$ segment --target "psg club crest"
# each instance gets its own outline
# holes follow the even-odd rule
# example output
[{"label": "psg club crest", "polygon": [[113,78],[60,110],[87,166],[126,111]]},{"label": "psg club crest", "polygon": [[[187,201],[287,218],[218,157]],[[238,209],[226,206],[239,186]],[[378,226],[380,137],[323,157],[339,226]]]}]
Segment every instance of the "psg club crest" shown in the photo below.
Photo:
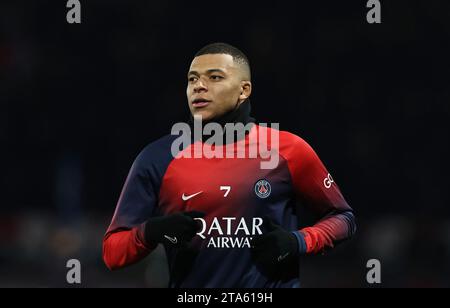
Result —
[{"label": "psg club crest", "polygon": [[265,179],[261,179],[255,184],[254,189],[254,190],[256,194],[259,198],[266,198],[270,195],[271,191],[271,187],[270,183],[266,180]]}]

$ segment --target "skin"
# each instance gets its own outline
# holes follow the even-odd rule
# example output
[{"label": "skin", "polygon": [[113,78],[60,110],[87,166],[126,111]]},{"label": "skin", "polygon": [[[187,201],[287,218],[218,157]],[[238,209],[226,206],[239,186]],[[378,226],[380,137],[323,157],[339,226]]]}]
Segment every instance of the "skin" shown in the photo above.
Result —
[{"label": "skin", "polygon": [[[190,110],[194,118],[197,119],[201,116],[203,121],[210,121],[223,115],[235,109],[251,95],[252,87],[249,70],[243,65],[235,61],[231,55],[223,54],[206,54],[194,58],[191,64],[188,74],[187,97]],[[196,103],[196,99],[201,101]]]}]

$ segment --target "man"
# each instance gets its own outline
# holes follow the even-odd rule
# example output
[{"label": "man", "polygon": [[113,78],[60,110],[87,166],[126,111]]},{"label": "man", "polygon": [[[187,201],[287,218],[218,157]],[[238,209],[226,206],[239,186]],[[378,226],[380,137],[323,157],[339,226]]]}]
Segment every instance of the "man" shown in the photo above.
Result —
[{"label": "man", "polygon": [[[196,145],[211,145],[203,134],[199,139],[191,138],[191,143],[172,153],[176,135],[168,135],[148,145],[137,157],[126,180],[111,224],[104,238],[103,255],[106,265],[111,269],[116,269],[138,262],[154,250],[158,244],[163,244],[168,258],[171,287],[299,287],[299,255],[319,253],[352,236],[355,231],[355,221],[353,213],[333,179],[311,147],[301,138],[293,134],[254,124],[250,116],[251,72],[247,57],[236,48],[224,43],[215,43],[202,48],[192,61],[188,75],[187,98],[192,117],[191,126],[200,118],[205,123],[217,123],[227,132],[227,123],[242,123],[246,128],[237,131],[237,140],[230,140],[222,136],[227,144],[215,145],[215,149],[229,151],[224,147],[231,145],[234,152],[237,143],[246,148],[271,148],[280,159],[274,168],[261,168],[262,155],[251,158],[195,158],[189,155]],[[306,207],[321,219],[313,226],[298,230],[298,207]],[[256,135],[270,135],[272,139],[253,141]]]}]

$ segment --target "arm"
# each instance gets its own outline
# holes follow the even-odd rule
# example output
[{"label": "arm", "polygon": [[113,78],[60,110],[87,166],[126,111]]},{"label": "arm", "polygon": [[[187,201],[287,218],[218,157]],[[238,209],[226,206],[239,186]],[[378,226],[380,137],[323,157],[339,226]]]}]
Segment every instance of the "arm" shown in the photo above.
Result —
[{"label": "arm", "polygon": [[311,227],[307,227],[299,230],[300,236],[302,236],[305,244],[303,253],[312,254],[317,254],[329,248],[333,248],[336,244],[348,239],[355,233],[356,229],[355,218],[351,210],[340,213],[331,213]]},{"label": "arm", "polygon": [[289,147],[285,147],[282,155],[287,159],[295,192],[299,200],[320,219],[317,223],[310,227],[304,228],[295,233],[298,241],[300,252],[308,254],[316,254],[322,252],[351,237],[356,232],[355,218],[352,210],[342,195],[339,188],[315,152],[305,141],[295,135],[284,136],[290,139]]},{"label": "arm", "polygon": [[103,258],[106,265],[110,270],[120,269],[121,268],[135,263],[146,257],[155,247],[148,247],[142,238],[140,228],[131,228],[133,229],[108,233],[104,238],[103,243]]},{"label": "arm", "polygon": [[105,263],[109,269],[117,269],[137,262],[147,256],[150,252],[156,248],[155,244],[152,245],[145,242],[144,237],[144,222],[153,215],[157,203],[155,193],[157,186],[149,171],[145,151],[143,151],[136,159],[131,168],[123,188],[111,223],[103,239],[103,258]]},{"label": "arm", "polygon": [[[137,262],[144,258],[156,248],[159,243],[166,245],[183,245],[194,237],[199,226],[194,218],[203,217],[203,213],[194,211],[164,215],[158,209],[158,195],[162,180],[167,169],[173,158],[171,151],[172,140],[178,137],[169,135],[149,145],[139,154],[132,166],[121,193],[113,219],[103,239],[103,259],[109,269],[118,269]],[[172,238],[176,238],[175,243]]]}]

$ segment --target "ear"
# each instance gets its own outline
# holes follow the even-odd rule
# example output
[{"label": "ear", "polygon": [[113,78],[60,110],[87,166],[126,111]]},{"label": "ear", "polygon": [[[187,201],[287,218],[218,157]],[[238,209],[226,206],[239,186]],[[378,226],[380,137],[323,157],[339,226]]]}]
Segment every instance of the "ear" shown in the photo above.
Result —
[{"label": "ear", "polygon": [[250,81],[241,81],[241,92],[239,98],[239,100],[243,101],[250,97],[252,90],[252,85]]}]

